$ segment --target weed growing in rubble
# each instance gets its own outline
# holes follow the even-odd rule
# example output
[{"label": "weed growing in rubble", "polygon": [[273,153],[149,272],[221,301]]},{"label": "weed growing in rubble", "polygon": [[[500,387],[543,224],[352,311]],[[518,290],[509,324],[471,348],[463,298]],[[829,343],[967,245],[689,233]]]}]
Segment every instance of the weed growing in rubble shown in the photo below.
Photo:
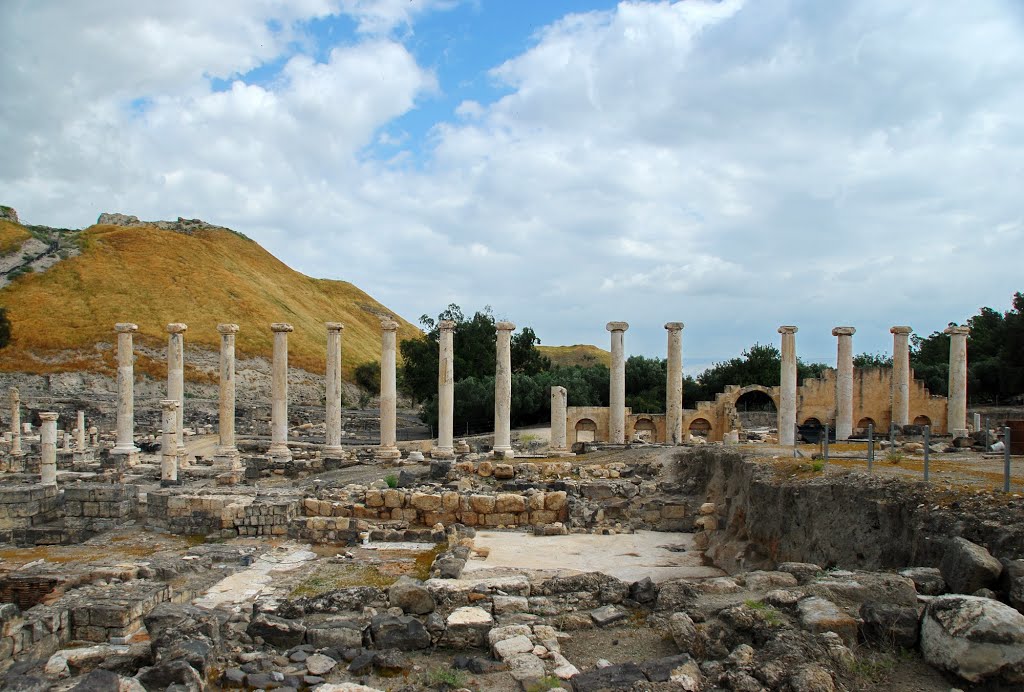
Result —
[{"label": "weed growing in rubble", "polygon": [[824,467],[824,461],[819,460],[812,462],[812,471],[817,473],[823,471]]},{"label": "weed growing in rubble", "polygon": [[443,690],[452,690],[466,687],[467,681],[467,675],[463,671],[452,668],[433,668],[426,675],[426,681],[429,686]]},{"label": "weed growing in rubble", "polygon": [[902,462],[904,458],[902,452],[895,449],[890,449],[886,455],[885,461],[891,464],[898,464]]},{"label": "weed growing in rubble", "polygon": [[396,488],[398,484],[398,478],[395,474],[390,474],[385,476],[384,480],[389,488]]},{"label": "weed growing in rubble", "polygon": [[526,692],[545,692],[548,690],[561,689],[561,680],[555,676],[546,676],[526,686]]},{"label": "weed growing in rubble", "polygon": [[781,624],[782,620],[780,612],[774,607],[759,600],[752,599],[744,600],[744,605],[758,613],[763,622],[771,626],[776,626]]}]

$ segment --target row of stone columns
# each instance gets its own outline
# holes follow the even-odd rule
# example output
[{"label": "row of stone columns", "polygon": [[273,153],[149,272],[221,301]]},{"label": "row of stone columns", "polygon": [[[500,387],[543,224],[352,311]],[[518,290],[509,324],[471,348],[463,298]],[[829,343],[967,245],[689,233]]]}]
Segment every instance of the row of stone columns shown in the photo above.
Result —
[{"label": "row of stone columns", "polygon": [[[950,336],[949,377],[947,404],[947,431],[955,437],[967,435],[966,414],[967,357],[966,352],[966,339],[970,329],[965,326],[950,326],[943,332]],[[836,440],[847,440],[852,433],[853,417],[853,353],[852,338],[856,331],[854,327],[842,326],[833,328],[832,334],[837,337],[836,422]],[[794,444],[796,424],[796,363],[795,336],[798,327],[784,326],[777,331],[782,334],[780,400],[778,415],[779,443]],[[894,338],[892,376],[891,417],[893,425],[904,426],[909,424],[910,377],[909,338],[913,328],[903,325],[890,327]]]}]

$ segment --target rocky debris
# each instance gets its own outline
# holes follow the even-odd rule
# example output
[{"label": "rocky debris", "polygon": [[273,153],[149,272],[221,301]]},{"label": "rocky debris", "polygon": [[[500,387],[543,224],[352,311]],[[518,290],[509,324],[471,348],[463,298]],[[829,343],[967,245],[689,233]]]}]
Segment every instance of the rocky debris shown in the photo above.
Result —
[{"label": "rocky debris", "polygon": [[490,613],[482,608],[471,606],[464,606],[454,610],[448,617],[445,624],[444,641],[445,645],[454,648],[478,648],[486,646],[488,633],[493,626],[494,620]]},{"label": "rocky debris", "polygon": [[389,588],[388,593],[389,604],[393,607],[400,607],[406,614],[419,615],[427,614],[434,611],[436,605],[429,591],[417,580],[404,576]]},{"label": "rocky debris", "polygon": [[378,649],[397,649],[401,651],[413,651],[429,647],[432,642],[432,638],[421,621],[413,616],[397,616],[386,614],[382,614],[371,618],[370,631],[373,642]]},{"label": "rocky debris", "polygon": [[990,599],[961,595],[947,595],[934,598],[927,605],[921,628],[921,650],[926,661],[935,666],[950,671],[971,682],[991,681],[1007,685],[1024,685],[1024,615],[1004,604]]},{"label": "rocky debris", "polygon": [[253,618],[246,630],[248,635],[254,638],[259,637],[268,644],[281,649],[286,649],[304,642],[306,629],[301,623],[272,615],[261,613]]},{"label": "rocky debris", "polygon": [[1002,571],[1002,564],[983,547],[961,537],[956,537],[949,541],[939,568],[949,590],[954,593],[971,594],[983,588],[990,588],[996,584]]},{"label": "rocky debris", "polygon": [[315,648],[331,648],[342,650],[362,647],[364,643],[364,626],[357,621],[347,617],[340,616],[320,621],[307,627],[305,637],[306,642]]},{"label": "rocky debris", "polygon": [[591,618],[598,627],[606,627],[629,617],[629,613],[623,608],[610,604],[591,610],[589,614]]},{"label": "rocky debris", "polygon": [[862,605],[859,612],[861,620],[860,630],[865,640],[874,644],[889,647],[895,646],[910,649],[916,647],[919,637],[920,611],[917,607],[903,606],[894,604],[869,602]]},{"label": "rocky debris", "polygon": [[857,621],[829,600],[814,595],[801,600],[796,604],[801,626],[814,633],[833,632],[839,635],[848,646],[856,643],[858,627]]},{"label": "rocky debris", "polygon": [[1024,613],[1024,560],[1002,559],[1003,571],[1000,581],[1000,590],[1005,593],[1008,603],[1019,611]]},{"label": "rocky debris", "polygon": [[941,572],[938,568],[930,567],[910,567],[897,572],[902,576],[912,580],[918,593],[932,596],[939,595],[946,592],[946,583],[942,576]]},{"label": "rocky debris", "polygon": [[97,225],[110,225],[126,227],[154,226],[166,230],[172,230],[178,232],[190,234],[198,230],[209,229],[219,229],[223,227],[208,223],[199,219],[186,219],[182,217],[178,217],[177,221],[140,221],[137,216],[118,213],[101,213],[97,220]]}]

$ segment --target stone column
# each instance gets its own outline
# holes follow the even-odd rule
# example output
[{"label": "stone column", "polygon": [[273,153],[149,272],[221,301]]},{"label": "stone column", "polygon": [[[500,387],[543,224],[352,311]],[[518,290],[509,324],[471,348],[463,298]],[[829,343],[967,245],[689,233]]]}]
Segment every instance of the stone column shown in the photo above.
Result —
[{"label": "stone column", "polygon": [[453,362],[454,356],[453,337],[455,326],[455,322],[448,320],[442,320],[439,324],[438,417],[437,445],[431,452],[432,458],[443,459],[451,459],[455,457],[453,440],[454,422],[454,375]]},{"label": "stone column", "polygon": [[180,323],[169,323],[166,328],[169,335],[168,342],[168,373],[167,398],[179,402],[181,409],[176,417],[176,426],[175,437],[179,455],[183,456],[185,452],[183,434],[184,368],[183,339],[184,333],[187,329],[187,325]]},{"label": "stone column", "polygon": [[396,446],[397,402],[396,373],[396,347],[398,323],[390,318],[381,321],[382,339],[380,406],[380,445],[375,456],[383,460],[398,460],[402,455]]},{"label": "stone column", "polygon": [[967,337],[970,331],[968,326],[950,326],[943,331],[950,336],[949,369],[949,375],[947,409],[947,431],[955,437],[966,437],[968,433],[967,426]]},{"label": "stone column", "polygon": [[87,450],[86,439],[85,416],[84,411],[77,411],[76,436],[76,451],[83,452]]},{"label": "stone column", "polygon": [[273,459],[288,461],[292,460],[292,455],[287,445],[288,425],[288,333],[293,331],[292,325],[284,323],[272,323],[270,328],[274,333],[272,376],[272,440],[268,453]]},{"label": "stone column", "polygon": [[891,423],[900,426],[909,425],[909,388],[910,384],[909,345],[909,335],[913,329],[908,326],[894,326],[889,330],[894,336],[892,380],[891,415]]},{"label": "stone column", "polygon": [[625,322],[614,322],[607,323],[606,328],[611,334],[611,358],[609,408],[609,441],[613,444],[625,444],[625,369],[624,334],[629,325]]},{"label": "stone column", "polygon": [[134,444],[134,413],[133,334],[139,327],[132,323],[117,323],[114,328],[118,334],[117,360],[118,364],[118,394],[116,442],[110,454],[125,457],[122,463],[129,466],[137,464],[139,459],[139,450]]},{"label": "stone column", "polygon": [[682,420],[683,400],[682,337],[681,333],[685,324],[681,322],[670,322],[664,325],[668,331],[666,400],[666,436],[665,443],[673,445],[678,445],[684,443]]},{"label": "stone column", "polygon": [[11,409],[11,426],[12,438],[10,455],[19,456],[24,454],[21,448],[21,440],[20,401],[20,394],[17,387],[11,387],[9,392]]},{"label": "stone column", "polygon": [[566,426],[567,422],[567,391],[565,387],[559,386],[552,386],[550,390],[551,429],[549,450],[555,453],[564,453],[568,451]]},{"label": "stone column", "polygon": [[342,380],[341,371],[342,345],[341,341],[344,324],[336,322],[327,322],[326,326],[327,330],[326,392],[326,437],[323,452],[324,456],[336,457],[342,454],[341,439],[342,432],[341,413]]},{"label": "stone column", "polygon": [[781,335],[780,403],[778,411],[778,433],[779,443],[783,445],[793,445],[797,442],[795,430],[797,410],[796,398],[797,378],[797,363],[795,341],[795,335],[798,330],[797,326],[782,326],[777,330]]},{"label": "stone column", "polygon": [[178,483],[178,472],[179,454],[177,446],[177,420],[178,402],[173,399],[161,400],[162,415],[161,476],[161,485],[173,485]]},{"label": "stone column", "polygon": [[235,339],[240,327],[236,324],[227,323],[216,326],[221,336],[219,394],[219,445],[215,455],[221,463],[226,463],[236,470],[239,465],[240,456],[235,439],[235,409],[236,403],[235,380]]},{"label": "stone column", "polygon": [[495,414],[493,455],[497,458],[512,458],[514,454],[511,444],[511,436],[510,423],[512,382],[511,359],[511,335],[516,327],[513,323],[506,321],[501,321],[496,324],[497,331],[496,338]]},{"label": "stone column", "polygon": [[56,441],[58,412],[44,412],[39,414],[42,421],[41,438],[41,452],[40,483],[44,485],[56,485]]},{"label": "stone column", "polygon": [[837,337],[837,372],[835,389],[836,407],[836,421],[835,426],[836,440],[848,440],[852,433],[853,417],[853,366],[852,337],[856,331],[855,327],[842,326],[833,328],[832,334]]}]

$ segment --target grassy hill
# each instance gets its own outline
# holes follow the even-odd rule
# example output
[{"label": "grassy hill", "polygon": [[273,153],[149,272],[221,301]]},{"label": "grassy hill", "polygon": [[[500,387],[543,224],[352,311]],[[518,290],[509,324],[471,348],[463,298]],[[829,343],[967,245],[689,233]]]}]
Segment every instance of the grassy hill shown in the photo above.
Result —
[{"label": "grassy hill", "polygon": [[554,366],[582,366],[586,367],[598,364],[602,364],[610,368],[611,361],[611,353],[592,345],[548,346],[540,345],[539,349],[543,355],[549,358]]},{"label": "grassy hill", "polygon": [[[325,321],[339,321],[347,325],[342,337],[343,369],[347,380],[356,364],[380,359],[380,317],[392,313],[364,292],[348,282],[314,279],[291,269],[253,241],[226,229],[206,228],[186,233],[149,226],[133,227],[95,225],[77,235],[82,254],[59,262],[44,272],[25,274],[0,291],[0,306],[5,306],[12,324],[12,340],[0,358],[0,370],[41,373],[93,370],[115,372],[115,322],[137,323],[136,345],[156,349],[166,347],[166,323],[186,322],[186,351],[197,345],[216,353],[219,349],[218,323],[235,322],[241,326],[236,343],[239,357],[272,356],[271,322],[290,322],[296,330],[289,336],[289,365],[323,373],[326,354]],[[20,225],[4,221],[0,223],[0,252],[13,252],[29,234]],[[136,369],[160,378],[166,375],[166,362],[139,354]],[[415,337],[420,331],[398,316],[399,339]],[[190,380],[210,378],[190,368],[185,373]]]}]

